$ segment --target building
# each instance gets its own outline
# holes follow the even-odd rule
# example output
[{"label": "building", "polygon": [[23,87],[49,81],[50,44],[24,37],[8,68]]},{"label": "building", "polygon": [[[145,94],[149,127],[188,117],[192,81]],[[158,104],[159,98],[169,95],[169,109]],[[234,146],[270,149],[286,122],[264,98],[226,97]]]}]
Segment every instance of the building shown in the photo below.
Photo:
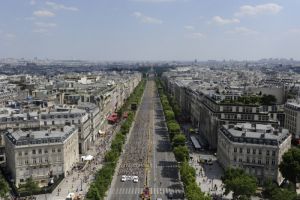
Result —
[{"label": "building", "polygon": [[40,115],[41,120],[40,121],[40,127],[45,130],[50,129],[54,130],[58,130],[62,128],[66,125],[74,125],[78,128],[79,146],[79,154],[85,154],[88,149],[92,146],[92,124],[89,115],[86,111],[86,110],[75,108],[71,108],[66,106],[64,107],[59,107],[49,108],[48,112],[42,112]]},{"label": "building", "polygon": [[50,178],[56,177],[64,175],[71,170],[75,163],[79,161],[78,134],[78,129],[74,126],[64,126],[63,130],[52,131],[48,130],[40,131],[24,131],[20,130],[14,131],[8,131],[5,135],[5,142],[6,162],[7,168],[10,172],[15,184],[17,187],[21,184],[25,183],[26,179],[31,177],[42,185],[48,184]]},{"label": "building", "polygon": [[[218,139],[217,134],[220,127],[225,124],[243,123],[247,122],[252,123],[267,124],[271,124],[274,126],[284,127],[284,105],[280,104],[272,103],[265,105],[258,100],[261,96],[254,94],[247,94],[250,92],[243,89],[243,87],[233,86],[229,85],[224,89],[221,81],[223,77],[217,74],[216,75],[220,80],[209,81],[204,77],[202,81],[197,78],[192,79],[185,74],[171,75],[167,73],[164,73],[163,78],[163,83],[167,92],[175,99],[185,116],[189,116],[190,119],[193,125],[198,131],[204,143],[208,143],[210,149],[217,149]],[[252,102],[244,102],[239,100],[239,98],[249,98],[251,97],[257,100]],[[230,82],[229,75],[223,74]],[[241,84],[237,81],[236,85]],[[186,72],[186,73],[191,75],[190,72]],[[208,73],[207,76],[211,76]]]},{"label": "building", "polygon": [[296,102],[287,102],[284,107],[285,113],[285,128],[287,128],[293,136],[295,139],[299,140],[300,138],[300,103]]},{"label": "building", "polygon": [[244,123],[240,123],[235,125],[224,125],[219,129],[218,140],[218,149],[217,156],[219,162],[224,169],[229,168],[242,168],[247,172],[257,177],[259,183],[269,179],[275,181],[280,185],[284,179],[279,170],[279,165],[282,160],[282,155],[290,149],[291,145],[291,136],[287,129],[276,129],[269,125]]}]

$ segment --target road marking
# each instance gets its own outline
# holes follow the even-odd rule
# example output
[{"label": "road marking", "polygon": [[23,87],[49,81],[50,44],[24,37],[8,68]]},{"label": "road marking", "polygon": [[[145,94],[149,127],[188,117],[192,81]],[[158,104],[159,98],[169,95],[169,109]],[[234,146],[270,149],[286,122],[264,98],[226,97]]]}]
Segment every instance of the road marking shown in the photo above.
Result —
[{"label": "road marking", "polygon": [[[117,188],[112,192],[116,195],[126,195],[141,194],[143,190],[143,188],[127,188],[123,187],[125,188]],[[178,193],[183,193],[183,190],[178,189],[164,188],[150,188],[150,193],[155,195],[166,194],[171,193],[169,192]]]}]

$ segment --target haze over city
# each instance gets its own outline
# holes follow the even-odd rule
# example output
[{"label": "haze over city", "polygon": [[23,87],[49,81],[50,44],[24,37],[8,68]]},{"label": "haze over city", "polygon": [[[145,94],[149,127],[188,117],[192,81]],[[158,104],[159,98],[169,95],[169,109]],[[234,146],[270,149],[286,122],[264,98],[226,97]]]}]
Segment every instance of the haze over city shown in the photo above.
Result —
[{"label": "haze over city", "polygon": [[0,200],[209,200],[300,200],[300,0],[111,0],[1,0],[0,5]]},{"label": "haze over city", "polygon": [[177,0],[92,0],[87,1],[79,0],[68,1],[64,0],[59,1],[29,0],[2,0],[0,8],[0,57],[24,58],[79,59],[100,61],[105,60],[201,60],[215,59],[219,60],[226,59],[249,60],[265,58],[288,58],[300,59],[298,52],[300,51],[300,31],[299,12],[300,2],[292,0],[276,0],[272,1],[250,0],[229,1]]}]

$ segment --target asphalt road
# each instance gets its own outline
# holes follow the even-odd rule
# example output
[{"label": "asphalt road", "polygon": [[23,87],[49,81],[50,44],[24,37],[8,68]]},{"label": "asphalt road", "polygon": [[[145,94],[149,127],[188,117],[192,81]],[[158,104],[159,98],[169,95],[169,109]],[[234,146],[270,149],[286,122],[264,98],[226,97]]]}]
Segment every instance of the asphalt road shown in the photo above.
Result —
[{"label": "asphalt road", "polygon": [[[155,86],[155,82],[152,80],[148,80],[146,86],[140,107],[136,115],[135,123],[133,127],[124,151],[121,157],[120,167],[117,174],[116,180],[113,184],[108,199],[113,200],[139,200],[145,184],[146,184],[150,187],[151,199],[156,200],[156,198],[168,199],[167,197],[169,193],[173,193],[174,197],[173,199],[183,199],[181,195],[183,191],[182,186],[178,179],[177,163],[172,152],[167,130],[160,101]],[[129,181],[121,182],[121,175],[139,175],[139,183],[133,183],[133,181]]]},{"label": "asphalt road", "polygon": [[183,199],[183,187],[179,179],[179,175],[177,166],[177,162],[172,151],[171,143],[169,142],[169,138],[162,107],[157,91],[155,89],[153,98],[154,104],[153,114],[154,116],[154,129],[152,137],[153,137],[153,141],[152,164],[151,173],[150,188],[157,188],[161,191],[152,193],[152,199],[156,200],[156,198],[169,199],[169,193],[173,193],[173,199]]}]

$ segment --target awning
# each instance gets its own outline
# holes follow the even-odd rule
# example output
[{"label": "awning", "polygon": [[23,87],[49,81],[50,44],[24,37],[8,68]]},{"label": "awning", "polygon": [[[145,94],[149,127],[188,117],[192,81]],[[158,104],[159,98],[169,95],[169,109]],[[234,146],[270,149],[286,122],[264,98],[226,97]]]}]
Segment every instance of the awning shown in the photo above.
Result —
[{"label": "awning", "polygon": [[93,159],[93,156],[92,155],[89,155],[85,156],[81,156],[81,159],[85,161],[89,161]]}]

